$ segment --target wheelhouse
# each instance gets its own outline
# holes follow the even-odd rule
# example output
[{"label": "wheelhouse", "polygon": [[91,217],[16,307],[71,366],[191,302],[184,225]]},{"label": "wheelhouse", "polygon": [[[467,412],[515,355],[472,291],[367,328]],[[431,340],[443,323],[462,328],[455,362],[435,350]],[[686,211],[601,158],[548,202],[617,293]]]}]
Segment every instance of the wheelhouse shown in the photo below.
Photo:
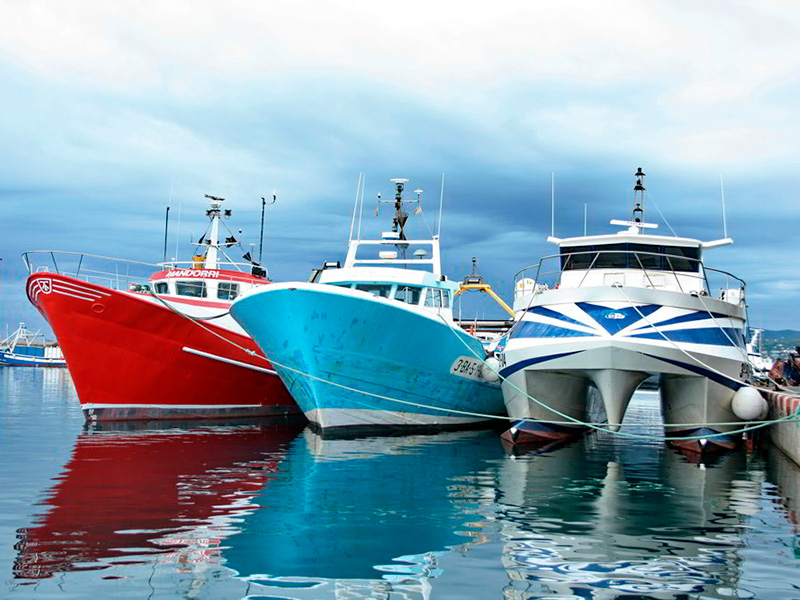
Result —
[{"label": "wheelhouse", "polygon": [[617,268],[700,273],[701,261],[701,248],[691,246],[654,245],[638,243],[607,243],[605,244],[566,246],[561,246],[561,264],[563,270],[576,270],[592,268],[602,269]]},{"label": "wheelhouse", "polygon": [[152,275],[148,292],[161,296],[216,302],[231,302],[238,297],[250,291],[252,288],[270,283],[267,279],[233,271],[202,269],[173,269]]},{"label": "wheelhouse", "polygon": [[559,262],[560,275],[558,283],[561,287],[583,287],[615,285],[667,289],[689,293],[702,291],[706,286],[702,261],[702,242],[690,239],[638,234],[629,231],[614,235],[577,238],[562,240],[559,246],[559,254],[552,258]]}]

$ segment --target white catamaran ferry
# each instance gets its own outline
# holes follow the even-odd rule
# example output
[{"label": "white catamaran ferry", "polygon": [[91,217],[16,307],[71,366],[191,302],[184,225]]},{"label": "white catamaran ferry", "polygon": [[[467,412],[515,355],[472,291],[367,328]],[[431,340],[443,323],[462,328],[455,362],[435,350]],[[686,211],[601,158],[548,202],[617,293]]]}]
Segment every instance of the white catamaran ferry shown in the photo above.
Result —
[{"label": "white catamaran ferry", "polygon": [[734,275],[705,267],[701,256],[704,250],[733,243],[729,238],[709,242],[647,233],[658,225],[644,222],[645,175],[640,168],[636,174],[633,217],[630,221],[612,220],[610,224],[626,228],[620,233],[547,240],[559,245],[559,254],[542,259],[538,265],[521,270],[515,278],[515,323],[499,356],[502,368],[504,398],[510,417],[518,420],[505,436],[515,442],[562,438],[582,431],[594,406],[590,399],[600,397],[609,429],[618,430],[633,392],[650,375],[658,376],[666,436],[677,438],[676,445],[691,451],[703,451],[708,444],[732,448],[734,437],[720,434],[739,428],[738,422],[758,418],[766,407],[758,394],[744,384],[748,369],[745,342],[745,283]]}]

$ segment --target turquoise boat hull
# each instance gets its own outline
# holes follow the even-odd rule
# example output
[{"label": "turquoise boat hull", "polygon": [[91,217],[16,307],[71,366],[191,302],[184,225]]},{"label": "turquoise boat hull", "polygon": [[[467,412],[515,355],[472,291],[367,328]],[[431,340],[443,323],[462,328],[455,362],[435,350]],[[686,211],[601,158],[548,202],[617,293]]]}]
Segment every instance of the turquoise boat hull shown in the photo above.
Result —
[{"label": "turquoise boat hull", "polygon": [[[484,357],[484,349],[479,341],[433,314],[429,316],[400,306],[395,302],[320,284],[279,284],[237,300],[231,308],[231,314],[248,332],[271,361],[274,368],[313,426],[322,430],[394,428],[442,429],[472,426],[506,414],[500,386],[481,379],[476,356]],[[471,363],[464,374],[454,374],[457,365]]]}]

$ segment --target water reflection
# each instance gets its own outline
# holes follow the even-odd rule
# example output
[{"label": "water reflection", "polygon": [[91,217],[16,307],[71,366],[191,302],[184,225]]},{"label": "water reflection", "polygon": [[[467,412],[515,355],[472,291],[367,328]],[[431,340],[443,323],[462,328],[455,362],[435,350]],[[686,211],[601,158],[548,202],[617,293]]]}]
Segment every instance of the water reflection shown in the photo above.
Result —
[{"label": "water reflection", "polygon": [[[790,551],[795,558],[800,559],[800,512],[800,467],[787,457],[781,450],[774,446],[769,446],[769,459],[767,463],[767,479],[775,486],[773,498],[774,503],[779,506],[786,522],[789,526],[793,538]],[[800,597],[800,586],[798,586],[798,597]]]},{"label": "water reflection", "polygon": [[13,413],[18,412],[29,412],[30,402],[43,403],[61,403],[74,404],[75,410],[79,412],[77,398],[71,378],[67,370],[62,368],[26,367],[16,367],[0,366],[0,396],[5,404],[5,408]]},{"label": "water reflection", "polygon": [[[657,442],[594,435],[559,449],[520,456],[508,456],[493,432],[465,432],[426,436],[332,440],[292,427],[247,424],[168,426],[162,429],[119,428],[61,435],[73,453],[45,500],[34,525],[20,529],[30,513],[0,496],[0,536],[4,516],[18,536],[13,562],[14,597],[44,597],[61,593],[71,597],[106,597],[108,580],[123,578],[130,597],[278,598],[289,599],[401,598],[596,598],[800,598],[800,554],[796,523],[800,508],[800,470],[777,452],[768,462],[738,450],[709,465],[694,464]],[[11,447],[34,460],[52,452],[42,445],[41,430],[31,425],[31,435],[18,435]],[[59,411],[46,423],[53,429],[64,419]],[[32,423],[23,403],[18,423]],[[25,498],[36,498],[43,486],[27,489]],[[18,467],[4,471],[18,479],[25,469]]]},{"label": "water reflection", "polygon": [[522,456],[506,462],[499,472],[498,502],[504,537],[503,560],[513,582],[508,597],[521,590],[530,595],[553,594],[585,598],[616,598],[623,594],[644,595],[648,598],[673,598],[677,594],[692,594],[736,586],[738,557],[744,518],[759,499],[759,483],[738,478],[744,466],[744,453],[732,453],[712,467],[690,463],[682,456],[659,444],[598,442],[590,438],[548,454]]},{"label": "water reflection", "polygon": [[229,566],[248,579],[272,586],[286,585],[288,581],[333,585],[339,589],[335,597],[356,592],[371,598],[373,593],[398,593],[427,596],[428,580],[438,575],[437,558],[449,548],[481,542],[482,518],[477,512],[481,504],[492,500],[494,480],[483,473],[489,460],[502,458],[503,452],[496,435],[490,432],[465,432],[426,436],[340,440],[324,439],[306,429],[304,438],[296,439],[286,462],[283,476],[270,484],[256,501],[263,509],[248,517],[246,528],[226,541],[230,548],[223,553]]},{"label": "water reflection", "polygon": [[47,578],[58,572],[104,569],[112,565],[148,561],[146,555],[158,554],[161,561],[189,564],[218,559],[220,541],[234,530],[232,518],[246,513],[250,506],[250,498],[275,476],[285,443],[297,435],[300,427],[262,423],[257,425],[231,425],[183,428],[171,423],[156,430],[148,425],[108,425],[78,436],[72,456],[46,501],[49,508],[34,527],[18,529],[17,558],[12,569],[16,578]]}]

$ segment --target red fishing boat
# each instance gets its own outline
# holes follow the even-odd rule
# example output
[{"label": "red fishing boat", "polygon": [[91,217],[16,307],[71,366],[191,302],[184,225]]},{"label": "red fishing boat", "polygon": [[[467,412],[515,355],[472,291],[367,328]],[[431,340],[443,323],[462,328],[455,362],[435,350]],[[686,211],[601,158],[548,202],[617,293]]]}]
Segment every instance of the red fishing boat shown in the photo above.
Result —
[{"label": "red fishing boat", "polygon": [[253,341],[229,315],[228,309],[235,297],[271,283],[265,269],[245,254],[246,263],[232,261],[228,255],[232,246],[242,246],[233,234],[221,240],[222,217],[230,217],[231,210],[221,210],[222,199],[210,196],[211,206],[206,212],[211,224],[197,243],[198,249],[189,263],[165,262],[157,265],[84,254],[47,251],[27,252],[23,256],[29,271],[26,295],[50,324],[61,346],[87,420],[168,419],[194,417],[215,418],[296,414],[300,410]]}]

